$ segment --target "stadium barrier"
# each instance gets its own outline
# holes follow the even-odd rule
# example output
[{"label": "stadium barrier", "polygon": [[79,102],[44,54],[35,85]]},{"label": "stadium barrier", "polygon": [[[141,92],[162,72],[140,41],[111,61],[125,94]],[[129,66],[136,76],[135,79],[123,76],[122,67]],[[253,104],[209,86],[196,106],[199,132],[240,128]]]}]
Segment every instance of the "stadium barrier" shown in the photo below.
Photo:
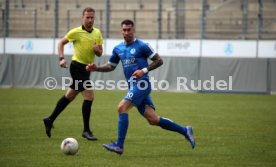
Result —
[{"label": "stadium barrier", "polygon": [[[212,41],[188,40],[152,40],[148,42],[160,53],[164,60],[164,65],[160,68],[154,71],[150,72],[150,76],[158,82],[153,83],[154,87],[161,91],[165,90],[183,92],[219,92],[242,93],[271,93],[276,92],[276,41],[217,41],[217,44],[213,39]],[[58,57],[56,54],[56,41],[48,39],[43,41],[38,40],[39,44],[26,39],[19,40],[10,39],[6,39],[6,48],[0,47],[1,56],[0,57],[0,87],[28,87],[45,88],[45,79],[49,77],[55,78],[57,82],[57,88],[62,88],[62,77],[70,77],[69,70],[60,68]],[[114,72],[106,73],[91,73],[91,81],[101,80],[104,81],[112,80],[116,82],[124,79],[120,64]],[[100,58],[96,58],[95,63],[102,64],[108,61],[110,50],[119,40],[112,40],[110,39],[105,41],[105,55]],[[69,65],[71,58],[70,54],[73,50],[72,45],[66,45],[65,53]],[[0,40],[1,47],[4,42]],[[2,54],[4,50],[7,54]]]}]

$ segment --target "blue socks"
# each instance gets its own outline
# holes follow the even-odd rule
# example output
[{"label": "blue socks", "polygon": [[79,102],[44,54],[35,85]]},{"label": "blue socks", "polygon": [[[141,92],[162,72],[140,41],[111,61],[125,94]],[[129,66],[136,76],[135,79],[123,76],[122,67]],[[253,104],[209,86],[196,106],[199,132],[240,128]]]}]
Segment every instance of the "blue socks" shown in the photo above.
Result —
[{"label": "blue socks", "polygon": [[168,119],[163,117],[160,117],[160,119],[159,126],[164,129],[172,131],[177,132],[185,136],[186,136],[187,132],[187,131],[186,127],[183,127]]},{"label": "blue socks", "polygon": [[128,114],[126,113],[122,113],[124,114],[119,114],[118,129],[118,134],[117,145],[122,148],[123,148],[125,138],[127,133],[129,122],[128,118]]},{"label": "blue socks", "polygon": [[[119,147],[123,148],[128,128],[129,122],[128,118],[128,114],[126,113],[122,113],[124,114],[119,114],[118,129],[118,136],[117,143],[116,143]],[[160,117],[160,119],[159,126],[164,129],[172,131],[177,132],[185,136],[187,135],[187,131],[186,127],[184,127],[166,118]]]}]

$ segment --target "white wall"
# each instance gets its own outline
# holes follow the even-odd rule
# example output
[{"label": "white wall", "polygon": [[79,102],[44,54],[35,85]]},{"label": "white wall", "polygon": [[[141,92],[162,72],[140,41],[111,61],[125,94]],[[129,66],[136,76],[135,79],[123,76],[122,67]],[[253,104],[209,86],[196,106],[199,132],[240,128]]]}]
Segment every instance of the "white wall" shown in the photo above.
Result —
[{"label": "white wall", "polygon": [[[153,40],[145,39],[144,41],[149,43],[161,56],[186,57],[226,57],[231,58],[242,57],[257,58],[255,57],[264,58],[276,58],[276,40],[267,41],[243,40],[177,40]],[[5,43],[3,39],[4,38],[0,38],[0,53],[3,54],[5,45],[5,52],[8,54],[57,54],[57,47],[58,39],[25,38],[6,38]],[[111,55],[113,47],[123,41],[120,39],[106,39],[104,42],[104,55]],[[72,55],[73,51],[73,47],[72,43],[68,43],[65,47],[64,51],[66,55]]]}]

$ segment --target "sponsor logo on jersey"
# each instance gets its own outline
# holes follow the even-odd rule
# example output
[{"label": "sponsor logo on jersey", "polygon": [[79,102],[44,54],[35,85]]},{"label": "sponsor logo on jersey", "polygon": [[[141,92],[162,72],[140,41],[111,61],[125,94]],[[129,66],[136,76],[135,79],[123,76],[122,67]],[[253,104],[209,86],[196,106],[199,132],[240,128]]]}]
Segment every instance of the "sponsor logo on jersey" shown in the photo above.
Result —
[{"label": "sponsor logo on jersey", "polygon": [[126,59],[122,60],[123,65],[128,65],[136,63],[135,62],[135,58],[128,58],[130,59]]}]

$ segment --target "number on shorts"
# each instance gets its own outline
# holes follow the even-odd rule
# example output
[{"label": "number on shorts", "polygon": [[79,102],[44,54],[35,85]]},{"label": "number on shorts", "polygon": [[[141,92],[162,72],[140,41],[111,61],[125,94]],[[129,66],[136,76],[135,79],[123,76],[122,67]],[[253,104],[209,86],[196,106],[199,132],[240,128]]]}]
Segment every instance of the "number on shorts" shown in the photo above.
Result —
[{"label": "number on shorts", "polygon": [[127,93],[127,97],[128,99],[132,99],[133,95],[133,94],[134,93],[131,92]]}]

